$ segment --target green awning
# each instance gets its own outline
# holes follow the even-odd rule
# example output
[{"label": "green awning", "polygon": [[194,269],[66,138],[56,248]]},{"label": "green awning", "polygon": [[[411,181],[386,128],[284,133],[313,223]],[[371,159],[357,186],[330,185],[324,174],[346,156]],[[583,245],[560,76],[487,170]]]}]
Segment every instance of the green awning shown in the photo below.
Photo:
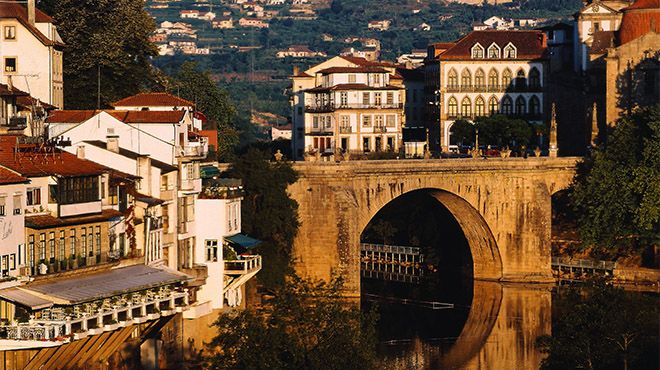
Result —
[{"label": "green awning", "polygon": [[240,233],[230,236],[224,238],[226,241],[235,246],[239,246],[245,249],[250,249],[261,243],[261,241]]},{"label": "green awning", "polygon": [[216,177],[221,175],[220,171],[217,167],[213,166],[201,166],[200,169],[200,177],[203,178],[211,178]]}]

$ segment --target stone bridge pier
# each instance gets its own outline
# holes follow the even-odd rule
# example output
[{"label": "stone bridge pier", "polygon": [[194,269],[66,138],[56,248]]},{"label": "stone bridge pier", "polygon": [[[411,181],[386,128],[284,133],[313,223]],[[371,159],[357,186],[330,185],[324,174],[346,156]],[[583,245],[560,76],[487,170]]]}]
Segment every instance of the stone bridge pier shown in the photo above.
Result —
[{"label": "stone bridge pier", "polygon": [[345,278],[347,294],[359,296],[360,278],[359,250],[361,233],[378,211],[397,197],[413,191],[426,191],[447,208],[461,226],[472,254],[474,279],[516,282],[551,282],[550,234],[551,230],[551,194],[570,186],[578,158],[512,158],[366,161],[340,162],[298,162],[293,166],[299,173],[299,180],[287,189],[299,205],[300,227],[293,246],[296,270],[302,275],[326,280],[337,274]]}]

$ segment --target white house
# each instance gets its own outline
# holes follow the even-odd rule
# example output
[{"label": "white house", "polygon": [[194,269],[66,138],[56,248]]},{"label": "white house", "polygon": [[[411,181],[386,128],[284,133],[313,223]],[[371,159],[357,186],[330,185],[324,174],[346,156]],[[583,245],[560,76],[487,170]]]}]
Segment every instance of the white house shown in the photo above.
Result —
[{"label": "white house", "polygon": [[17,276],[19,272],[19,260],[24,258],[21,254],[25,241],[25,217],[22,211],[25,207],[23,198],[26,192],[29,179],[20,175],[14,171],[0,167],[0,262],[1,260],[0,270],[2,276]]}]

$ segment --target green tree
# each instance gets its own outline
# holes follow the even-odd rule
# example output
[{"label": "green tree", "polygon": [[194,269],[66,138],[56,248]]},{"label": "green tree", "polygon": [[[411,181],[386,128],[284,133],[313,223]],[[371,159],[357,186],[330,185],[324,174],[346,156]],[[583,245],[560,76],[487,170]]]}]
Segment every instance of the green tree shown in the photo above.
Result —
[{"label": "green tree", "polygon": [[226,90],[220,89],[212,79],[208,71],[201,71],[196,62],[184,62],[180,67],[172,79],[171,87],[172,92],[182,97],[195,103],[196,108],[205,114],[209,120],[215,124],[218,130],[218,157],[220,161],[229,161],[233,159],[235,149],[239,142],[239,133],[233,125],[236,111]]},{"label": "green tree", "polygon": [[286,273],[290,271],[291,257],[291,247],[299,225],[297,209],[298,205],[296,201],[289,198],[286,188],[297,180],[297,174],[289,162],[270,162],[271,153],[253,148],[249,148],[246,153],[237,158],[228,171],[230,176],[242,179],[245,196],[242,202],[242,230],[264,242],[257,249],[264,256],[265,264],[259,275],[259,280],[267,286],[271,287],[281,284]]},{"label": "green tree", "polygon": [[451,135],[453,143],[460,144],[473,144],[475,137],[475,126],[470,122],[466,120],[460,119],[455,121],[451,128]]},{"label": "green tree", "polygon": [[475,128],[479,130],[479,138],[480,144],[489,145],[497,145],[501,147],[507,146],[514,147],[528,145],[533,133],[532,126],[524,120],[512,118],[502,115],[496,115],[492,116],[483,116],[475,119]]},{"label": "green tree", "polygon": [[602,281],[596,281],[584,288],[574,288],[565,293],[558,303],[560,313],[558,321],[553,325],[552,336],[545,336],[538,338],[537,343],[541,351],[549,355],[542,362],[541,370],[596,369],[658,369],[657,347],[659,324],[658,297],[648,297],[611,286]]},{"label": "green tree", "polygon": [[375,313],[362,314],[360,306],[342,299],[341,281],[336,279],[330,283],[306,281],[291,275],[285,284],[276,290],[272,299],[265,303],[260,310],[249,309],[222,315],[214,324],[219,332],[209,345],[212,355],[207,356],[207,366],[212,369],[252,370],[325,369],[330,370],[375,369],[377,365],[376,354]]},{"label": "green tree", "polygon": [[586,158],[580,166],[574,182],[571,200],[578,216],[578,223],[581,237],[585,247],[592,247],[595,254],[600,256],[613,257],[639,252],[658,244],[660,240],[660,104],[653,107],[638,110],[630,115],[622,117],[604,142],[595,149],[590,157]]},{"label": "green tree", "polygon": [[70,109],[92,109],[97,107],[97,80],[100,76],[100,105],[105,108],[112,102],[146,89],[151,89],[160,84],[158,74],[151,64],[150,59],[158,54],[156,47],[148,38],[155,29],[155,22],[144,9],[144,0],[48,0],[39,4],[48,9],[58,22],[57,28],[66,46],[63,59],[65,106]]}]

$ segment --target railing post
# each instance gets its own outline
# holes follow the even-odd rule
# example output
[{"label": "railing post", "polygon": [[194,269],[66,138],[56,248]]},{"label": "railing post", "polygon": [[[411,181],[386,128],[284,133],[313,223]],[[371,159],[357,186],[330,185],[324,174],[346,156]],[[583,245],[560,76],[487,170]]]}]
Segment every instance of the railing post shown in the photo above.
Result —
[{"label": "railing post", "polygon": [[53,325],[54,333],[54,338],[55,338],[59,337],[60,331],[60,327],[59,325],[55,325],[54,327]]},{"label": "railing post", "polygon": [[169,301],[170,309],[173,310],[176,308],[175,301],[175,293],[173,290],[170,294]]},{"label": "railing post", "polygon": [[117,306],[113,306],[112,317],[113,320],[115,320],[115,322],[118,322],[118,313]]},{"label": "railing post", "polygon": [[99,309],[97,315],[97,326],[98,328],[102,328],[103,326],[103,310],[101,309]]},{"label": "railing post", "polygon": [[184,298],[184,302],[185,306],[188,306],[189,304],[189,297],[188,288],[184,288],[184,294],[185,292]]},{"label": "railing post", "polygon": [[126,316],[127,320],[131,320],[133,317],[133,304],[132,302],[128,302],[127,304],[128,308],[126,312]]},{"label": "railing post", "polygon": [[146,302],[145,298],[142,298],[141,303],[140,309],[140,313],[142,317],[146,316]]},{"label": "railing post", "polygon": [[71,333],[71,317],[69,316],[66,317],[65,328],[65,335],[70,335]]},{"label": "railing post", "polygon": [[88,315],[86,312],[82,314],[81,328],[83,331],[87,331],[88,330],[88,326],[87,315]]}]

